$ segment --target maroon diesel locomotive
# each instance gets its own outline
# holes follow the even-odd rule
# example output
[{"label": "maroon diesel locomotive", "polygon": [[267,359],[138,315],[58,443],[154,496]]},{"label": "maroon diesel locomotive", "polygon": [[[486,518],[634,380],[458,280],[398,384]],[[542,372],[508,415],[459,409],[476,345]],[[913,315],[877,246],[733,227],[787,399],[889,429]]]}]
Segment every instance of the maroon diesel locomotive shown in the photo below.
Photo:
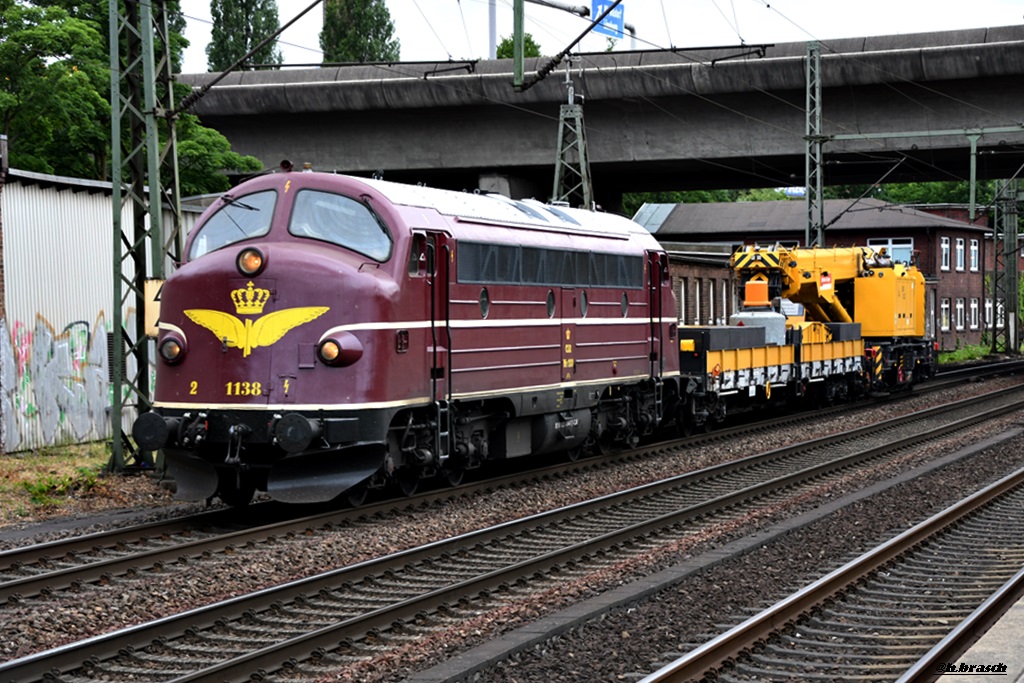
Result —
[{"label": "maroon diesel locomotive", "polygon": [[164,284],[161,294],[154,408],[137,419],[132,434],[143,451],[162,449],[181,499],[200,500],[218,496],[228,504],[245,505],[257,490],[286,502],[320,502],[344,496],[357,503],[367,489],[393,484],[408,494],[427,476],[457,482],[465,471],[490,460],[548,453],[615,449],[651,432],[678,402],[679,360],[675,309],[666,255],[649,232],[625,218],[485,194],[460,193],[322,173],[278,173],[247,181],[219,199],[202,217],[186,243],[186,261]]}]

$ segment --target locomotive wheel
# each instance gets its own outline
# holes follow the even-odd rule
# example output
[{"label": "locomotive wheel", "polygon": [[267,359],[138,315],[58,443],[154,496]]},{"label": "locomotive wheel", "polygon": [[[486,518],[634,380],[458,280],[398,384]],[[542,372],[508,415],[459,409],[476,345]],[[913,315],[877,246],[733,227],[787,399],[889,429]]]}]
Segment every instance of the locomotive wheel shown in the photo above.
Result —
[{"label": "locomotive wheel", "polygon": [[420,481],[419,470],[411,469],[403,469],[396,473],[394,481],[402,495],[409,497],[413,496],[418,491]]},{"label": "locomotive wheel", "polygon": [[604,430],[597,439],[595,445],[595,449],[598,454],[604,456],[610,455],[616,452],[618,449],[615,444],[614,438],[610,430]]},{"label": "locomotive wheel", "polygon": [[677,436],[683,438],[692,436],[695,430],[695,426],[693,421],[688,414],[680,410],[675,423]]},{"label": "locomotive wheel", "polygon": [[465,477],[466,468],[458,464],[449,464],[442,468],[439,474],[443,482],[452,487],[460,485]]},{"label": "locomotive wheel", "polygon": [[347,507],[360,507],[365,501],[368,494],[369,488],[364,481],[348,489],[339,495],[338,500]]}]

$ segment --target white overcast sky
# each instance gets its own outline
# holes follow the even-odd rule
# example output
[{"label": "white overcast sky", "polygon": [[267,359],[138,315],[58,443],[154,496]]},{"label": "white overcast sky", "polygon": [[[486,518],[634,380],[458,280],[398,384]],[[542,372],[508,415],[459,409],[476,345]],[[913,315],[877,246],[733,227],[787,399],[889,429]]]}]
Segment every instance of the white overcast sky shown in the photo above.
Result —
[{"label": "white overcast sky", "polygon": [[[791,42],[1024,24],[1024,0],[624,0],[624,21],[636,29],[635,49]],[[402,61],[486,58],[489,44],[489,0],[386,0],[400,42]],[[526,28],[548,56],[560,52],[586,28],[588,21],[570,13],[526,2]],[[318,5],[281,36],[281,47],[285,64],[316,63],[322,60],[318,35],[322,24],[322,8]],[[210,42],[210,0],[182,0],[181,7],[187,18],[186,38],[190,41],[183,68],[186,73],[206,71],[205,46]],[[497,40],[512,34],[512,0],[495,0]],[[285,24],[310,5],[313,0],[277,0],[280,23]],[[607,37],[591,34],[576,51],[601,51],[607,48]],[[615,50],[632,49],[630,37],[618,41]],[[559,0],[564,4],[591,6],[592,0]]]}]

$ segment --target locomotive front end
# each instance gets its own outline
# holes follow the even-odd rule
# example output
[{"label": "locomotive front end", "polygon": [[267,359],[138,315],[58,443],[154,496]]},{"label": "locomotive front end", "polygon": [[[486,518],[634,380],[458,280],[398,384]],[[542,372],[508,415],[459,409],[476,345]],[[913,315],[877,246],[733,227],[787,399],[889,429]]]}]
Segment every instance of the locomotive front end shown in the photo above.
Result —
[{"label": "locomotive front end", "polygon": [[161,294],[154,409],[139,416],[132,433],[142,450],[162,449],[180,500],[202,500],[217,496],[231,505],[245,505],[257,490],[289,503],[328,501],[372,475],[381,465],[389,414],[373,408],[375,392],[381,391],[371,367],[377,360],[375,347],[362,321],[380,319],[392,302],[394,282],[380,265],[390,259],[393,243],[385,221],[371,207],[368,199],[349,196],[320,174],[289,174],[243,184],[206,212],[187,242],[188,261],[167,280]]}]

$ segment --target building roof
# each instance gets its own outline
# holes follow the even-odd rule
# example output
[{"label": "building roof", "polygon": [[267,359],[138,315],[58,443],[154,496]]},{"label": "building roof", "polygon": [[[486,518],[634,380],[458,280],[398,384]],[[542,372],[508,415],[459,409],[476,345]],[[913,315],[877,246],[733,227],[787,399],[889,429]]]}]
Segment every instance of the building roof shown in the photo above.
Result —
[{"label": "building roof", "polygon": [[44,188],[55,187],[59,190],[70,190],[74,192],[85,191],[92,193],[101,192],[112,194],[112,184],[108,182],[59,176],[55,175],[15,169],[8,169],[7,178],[8,182],[19,182],[25,185],[37,185]]},{"label": "building roof", "polygon": [[[41,188],[54,188],[59,191],[86,192],[93,194],[101,193],[112,196],[113,184],[109,181],[101,181],[48,174],[9,168],[6,173],[6,182],[10,184],[17,183],[27,186],[37,186]],[[205,206],[187,197],[180,199],[182,212],[200,213],[204,210]]]},{"label": "building roof", "polygon": [[[653,233],[660,241],[715,240],[730,242],[756,236],[772,237],[782,234],[804,234],[807,218],[807,209],[804,201],[766,201],[755,202],[644,204],[633,219]],[[986,227],[939,216],[923,211],[874,199],[848,200],[825,200],[824,217],[827,232],[886,230],[917,231],[925,229],[951,229],[989,232]]]}]

